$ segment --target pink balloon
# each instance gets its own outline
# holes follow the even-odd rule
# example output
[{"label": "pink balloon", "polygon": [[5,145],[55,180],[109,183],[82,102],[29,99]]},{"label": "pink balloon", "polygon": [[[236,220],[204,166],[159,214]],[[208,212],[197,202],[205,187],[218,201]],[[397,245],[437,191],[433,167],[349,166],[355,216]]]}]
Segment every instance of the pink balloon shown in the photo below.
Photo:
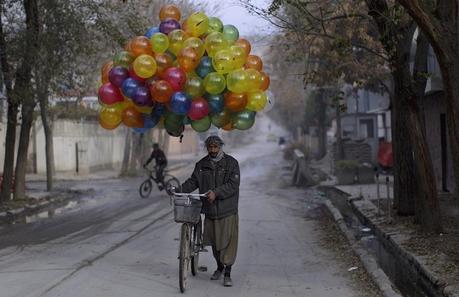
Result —
[{"label": "pink balloon", "polygon": [[174,91],[181,91],[183,88],[186,82],[186,74],[181,68],[175,67],[171,67],[164,71],[163,78],[165,81],[169,82],[172,87]]},{"label": "pink balloon", "polygon": [[110,83],[106,83],[100,87],[98,92],[99,98],[101,102],[107,105],[111,105],[120,102],[124,101],[123,95],[121,93],[120,89]]},{"label": "pink balloon", "polygon": [[187,114],[191,120],[199,120],[203,118],[208,115],[209,111],[208,101],[200,97],[199,97],[192,100],[191,106]]}]

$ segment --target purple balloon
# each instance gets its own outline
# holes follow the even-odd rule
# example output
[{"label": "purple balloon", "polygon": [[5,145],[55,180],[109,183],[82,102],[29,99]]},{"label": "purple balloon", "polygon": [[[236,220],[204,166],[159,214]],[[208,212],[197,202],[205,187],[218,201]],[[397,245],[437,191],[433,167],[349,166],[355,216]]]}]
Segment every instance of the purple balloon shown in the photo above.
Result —
[{"label": "purple balloon", "polygon": [[109,73],[109,81],[114,85],[119,88],[121,88],[123,83],[125,79],[129,77],[129,74],[127,69],[123,67],[119,66],[115,66],[117,67],[112,68]]},{"label": "purple balloon", "polygon": [[133,97],[133,100],[137,105],[142,106],[153,106],[153,102],[151,99],[151,97],[150,92],[148,88],[144,86],[138,86],[136,90]]},{"label": "purple balloon", "polygon": [[178,29],[180,29],[180,23],[177,21],[173,19],[166,19],[160,23],[159,30],[161,33],[168,34],[172,31]]}]

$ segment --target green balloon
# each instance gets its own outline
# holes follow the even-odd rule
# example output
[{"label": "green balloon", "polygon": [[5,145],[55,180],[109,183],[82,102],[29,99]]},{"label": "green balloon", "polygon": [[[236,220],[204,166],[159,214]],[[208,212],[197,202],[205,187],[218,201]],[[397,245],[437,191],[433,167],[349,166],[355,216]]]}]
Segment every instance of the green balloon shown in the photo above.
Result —
[{"label": "green balloon", "polygon": [[189,94],[192,98],[200,97],[201,96],[205,93],[203,80],[198,76],[193,76],[189,75],[186,82],[185,87],[185,92]]},{"label": "green balloon", "polygon": [[244,111],[239,112],[234,115],[232,119],[233,125],[233,127],[239,130],[245,130],[250,129],[253,125],[255,121],[255,117],[256,113],[252,111],[246,110],[242,110]]},{"label": "green balloon", "polygon": [[214,17],[210,17],[209,20],[209,24],[208,33],[215,32],[222,32],[223,30],[223,25],[222,21],[218,18]]},{"label": "green balloon", "polygon": [[183,133],[184,129],[183,120],[184,122],[184,116],[175,114],[173,113],[167,113],[164,117],[164,124],[165,128],[169,135],[176,137],[180,136]]},{"label": "green balloon", "polygon": [[221,112],[216,114],[211,115],[211,121],[213,125],[219,128],[220,128],[228,124],[231,120],[232,115],[231,112],[225,109]]},{"label": "green balloon", "polygon": [[129,69],[130,64],[134,61],[134,57],[128,52],[126,51],[122,51],[120,52],[114,56],[113,60],[114,66],[121,66],[126,68]]},{"label": "green balloon", "polygon": [[239,37],[239,32],[237,28],[233,25],[224,25],[223,30],[224,39],[230,42],[230,43],[234,43]]},{"label": "green balloon", "polygon": [[192,121],[191,126],[196,132],[203,132],[207,131],[210,127],[211,125],[211,121],[208,115],[200,120]]},{"label": "green balloon", "polygon": [[224,91],[224,90],[226,86],[226,82],[225,77],[221,74],[216,72],[212,72],[208,74],[207,74],[204,80],[204,86],[206,91],[211,94],[218,94]]}]

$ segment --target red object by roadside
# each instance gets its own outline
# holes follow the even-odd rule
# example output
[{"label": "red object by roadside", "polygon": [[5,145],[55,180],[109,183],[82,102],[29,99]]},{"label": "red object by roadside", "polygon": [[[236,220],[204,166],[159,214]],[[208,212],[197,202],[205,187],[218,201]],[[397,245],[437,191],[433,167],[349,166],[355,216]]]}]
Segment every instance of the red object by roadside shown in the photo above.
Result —
[{"label": "red object by roadside", "polygon": [[388,168],[392,168],[393,166],[393,160],[392,143],[390,142],[382,141],[379,143],[378,156],[378,162],[381,167]]}]

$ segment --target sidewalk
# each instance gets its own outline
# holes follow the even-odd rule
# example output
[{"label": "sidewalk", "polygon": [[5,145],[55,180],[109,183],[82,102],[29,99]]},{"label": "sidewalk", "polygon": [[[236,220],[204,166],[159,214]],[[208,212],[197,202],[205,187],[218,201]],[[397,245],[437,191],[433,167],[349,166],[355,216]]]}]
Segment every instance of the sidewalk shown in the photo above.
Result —
[{"label": "sidewalk", "polygon": [[[459,297],[459,253],[457,249],[459,242],[459,208],[456,201],[451,196],[441,196],[442,214],[444,233],[427,235],[421,232],[418,225],[414,224],[414,217],[399,217],[391,213],[390,220],[387,213],[387,187],[385,177],[380,177],[379,197],[381,208],[378,212],[378,203],[377,184],[336,185],[336,179],[330,173],[330,162],[319,161],[311,163],[311,167],[320,168],[332,177],[320,185],[331,190],[344,202],[348,204],[361,223],[369,228],[376,239],[377,247],[373,246],[376,251],[376,256],[386,272],[398,286],[405,286],[405,290],[411,286],[417,290],[421,291],[429,296],[438,296]],[[411,280],[412,284],[405,284],[399,279],[408,278],[409,272],[417,277]],[[390,197],[393,202],[393,183],[391,179],[389,190]],[[394,265],[388,265],[388,257],[395,261]]]}]

